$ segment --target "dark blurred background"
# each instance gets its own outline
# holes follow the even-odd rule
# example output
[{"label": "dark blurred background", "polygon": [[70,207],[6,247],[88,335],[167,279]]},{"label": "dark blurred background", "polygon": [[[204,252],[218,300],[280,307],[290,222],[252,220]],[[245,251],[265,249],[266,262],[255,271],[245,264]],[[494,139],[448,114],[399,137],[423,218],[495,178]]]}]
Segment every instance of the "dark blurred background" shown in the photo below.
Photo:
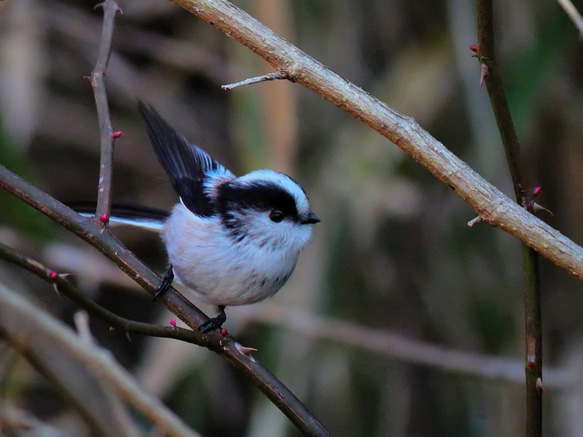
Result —
[{"label": "dark blurred background", "polygon": [[[367,349],[364,341],[350,342],[335,331],[308,330],[302,318],[341,321],[348,332],[361,326],[434,345],[448,359],[450,351],[472,352],[488,363],[495,356],[512,359],[520,374],[524,348],[521,251],[519,242],[487,225],[465,226],[476,213],[450,190],[384,138],[297,84],[269,82],[225,92],[219,86],[271,71],[269,64],[204,22],[164,0],[118,0],[124,14],[118,16],[110,65],[106,77],[114,129],[124,133],[116,142],[113,192],[115,202],[130,202],[167,209],[177,200],[152,151],[136,108],[137,98],[151,103],[182,133],[238,174],[265,166],[289,173],[304,186],[321,221],[289,284],[269,302],[229,310],[228,330],[245,345],[259,348],[256,356],[289,386],[336,436],[510,436],[524,433],[524,388],[519,376],[515,382],[479,373],[451,371],[442,363],[419,364],[412,357]],[[236,3],[310,55],[404,114],[408,115],[502,191],[512,193],[504,155],[485,90],[479,86],[479,66],[468,46],[477,42],[474,3],[462,0],[424,1],[243,0]],[[0,162],[62,201],[95,200],[99,165],[99,132],[92,91],[87,78],[96,60],[102,20],[95,1],[0,1]],[[576,242],[583,242],[582,214],[583,48],[573,24],[555,2],[495,2],[498,57],[522,147],[529,187],[543,185],[539,202],[554,213],[540,216]],[[123,336],[94,320],[93,333],[147,387],[204,436],[295,436],[298,432],[252,385],[211,352],[172,341]],[[171,316],[96,251],[6,193],[0,192],[0,240],[62,271],[75,272],[83,290],[105,306],[126,317],[167,325]],[[544,397],[546,435],[579,436],[583,406],[577,374],[582,369],[583,293],[582,284],[542,259],[545,366],[572,376],[577,383],[550,383]],[[4,402],[17,405],[77,436],[88,432],[80,422],[64,419],[75,414],[66,400],[4,345],[0,357]],[[52,291],[51,287],[0,261],[0,279],[69,324],[76,307]],[[115,233],[154,270],[163,272],[167,258],[157,235],[121,228]]]}]

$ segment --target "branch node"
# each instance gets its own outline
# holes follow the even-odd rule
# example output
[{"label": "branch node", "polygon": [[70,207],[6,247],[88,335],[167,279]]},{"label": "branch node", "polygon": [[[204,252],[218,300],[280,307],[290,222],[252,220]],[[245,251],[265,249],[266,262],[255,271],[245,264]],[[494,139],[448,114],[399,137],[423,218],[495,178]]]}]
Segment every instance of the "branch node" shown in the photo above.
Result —
[{"label": "branch node", "polygon": [[102,226],[106,226],[109,224],[110,216],[108,213],[105,213],[100,216],[100,222],[104,225]]},{"label": "branch node", "polygon": [[116,14],[121,11],[115,0],[105,0],[97,5],[102,7],[104,16],[97,60],[94,68],[90,75],[90,79],[94,94],[99,123],[101,141],[101,159],[99,181],[99,186],[96,215],[101,218],[102,224],[106,227],[108,223],[103,221],[103,215],[109,215],[111,203],[111,185],[113,168],[113,142],[116,137],[112,128],[106,88],[104,80],[111,53]]}]

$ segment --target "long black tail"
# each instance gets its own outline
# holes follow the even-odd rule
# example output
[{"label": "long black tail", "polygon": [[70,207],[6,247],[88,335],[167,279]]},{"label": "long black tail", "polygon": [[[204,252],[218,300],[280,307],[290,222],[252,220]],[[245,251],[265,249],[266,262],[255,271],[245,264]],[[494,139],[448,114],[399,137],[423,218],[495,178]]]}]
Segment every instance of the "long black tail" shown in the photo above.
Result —
[{"label": "long black tail", "polygon": [[[115,224],[133,226],[152,231],[159,232],[162,230],[165,221],[169,215],[167,211],[147,206],[131,204],[113,204],[111,210],[110,223]],[[64,202],[67,206],[84,216],[94,216],[96,207],[96,202]]]}]

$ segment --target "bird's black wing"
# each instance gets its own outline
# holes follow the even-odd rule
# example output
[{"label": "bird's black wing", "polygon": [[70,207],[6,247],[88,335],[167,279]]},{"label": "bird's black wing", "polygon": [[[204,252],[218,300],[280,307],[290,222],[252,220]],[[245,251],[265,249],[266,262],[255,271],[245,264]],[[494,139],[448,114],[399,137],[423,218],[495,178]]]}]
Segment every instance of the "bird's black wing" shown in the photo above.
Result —
[{"label": "bird's black wing", "polygon": [[213,214],[213,206],[212,201],[204,191],[204,179],[214,174],[221,174],[230,175],[232,174],[219,163],[211,158],[207,153],[198,147],[189,143],[187,139],[173,128],[149,105],[139,102],[139,109],[146,123],[147,131],[153,147],[159,161],[168,175],[176,192],[180,197],[183,204],[191,211],[200,216],[207,217]]}]

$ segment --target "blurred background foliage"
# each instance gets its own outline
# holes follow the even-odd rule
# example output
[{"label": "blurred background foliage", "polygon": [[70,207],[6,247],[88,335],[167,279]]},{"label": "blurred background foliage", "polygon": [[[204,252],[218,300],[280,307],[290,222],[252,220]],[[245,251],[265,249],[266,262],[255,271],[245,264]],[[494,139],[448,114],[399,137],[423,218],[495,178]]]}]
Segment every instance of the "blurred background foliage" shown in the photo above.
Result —
[{"label": "blurred background foliage", "polygon": [[[152,151],[135,105],[138,98],[153,104],[176,128],[238,174],[266,166],[289,173],[304,186],[321,221],[289,284],[269,302],[229,310],[228,330],[244,344],[258,348],[257,356],[338,436],[494,436],[522,434],[524,415],[523,383],[497,380],[479,373],[469,375],[367,349],[341,335],[305,329],[312,317],[341,321],[349,330],[366,327],[437,346],[437,351],[464,351],[513,359],[520,370],[524,351],[520,243],[487,225],[465,226],[476,214],[457,196],[387,140],[297,84],[270,82],[225,92],[219,86],[271,71],[269,65],[243,47],[181,9],[163,0],[118,0],[124,14],[118,17],[107,81],[114,129],[124,132],[115,148],[114,200],[170,209],[176,198]],[[479,66],[467,46],[476,43],[475,5],[471,1],[334,0],[243,0],[236,3],[315,58],[401,112],[412,117],[484,177],[508,194],[512,193],[504,155],[485,91],[479,87]],[[100,135],[88,76],[95,62],[101,27],[101,10],[94,10],[95,0],[3,0],[0,6],[0,162],[63,201],[96,199]],[[573,25],[555,2],[496,2],[498,56],[523,150],[529,185],[543,187],[540,202],[554,213],[541,217],[576,241],[583,242],[583,147],[583,48]],[[110,332],[104,323],[93,321],[93,335],[147,386],[204,436],[259,436],[298,435],[282,414],[227,364],[208,351],[169,340],[131,337]],[[62,271],[75,272],[83,291],[120,315],[167,325],[171,316],[98,253],[11,196],[0,192],[0,240]],[[576,373],[582,369],[583,286],[549,263],[541,261],[546,365]],[[0,345],[1,406],[15,405],[75,436],[88,432],[69,402],[5,345]],[[579,383],[548,388],[544,398],[546,435],[580,435],[582,408]],[[0,279],[69,324],[76,308],[43,283],[5,263],[0,263]],[[115,233],[155,270],[162,272],[167,258],[157,235],[121,228]]]}]

